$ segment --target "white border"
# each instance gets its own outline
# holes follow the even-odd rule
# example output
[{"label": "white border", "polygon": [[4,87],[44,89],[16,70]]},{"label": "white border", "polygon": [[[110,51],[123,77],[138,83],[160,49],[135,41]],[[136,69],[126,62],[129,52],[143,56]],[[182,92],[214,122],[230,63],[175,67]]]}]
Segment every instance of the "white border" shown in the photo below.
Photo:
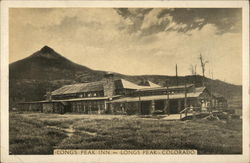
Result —
[{"label": "white border", "polygon": [[[174,1],[101,1],[2,1],[1,4],[1,67],[1,117],[1,161],[4,162],[228,162],[226,163],[235,162],[249,162],[249,89],[249,16],[249,5],[247,1]],[[49,7],[72,7],[76,8],[83,7],[156,7],[162,8],[165,7],[192,7],[196,8],[201,7],[216,7],[214,8],[223,7],[225,8],[230,7],[243,7],[243,31],[242,35],[243,49],[243,53],[242,57],[243,63],[243,109],[243,155],[201,155],[193,156],[175,155],[177,156],[169,155],[155,155],[151,156],[145,155],[141,156],[135,155],[97,155],[93,156],[87,155],[76,155],[78,156],[66,155],[59,156],[57,155],[8,155],[9,146],[8,141],[8,137],[9,133],[8,129],[9,125],[8,102],[8,69],[9,65],[8,56],[9,49],[8,42],[8,8],[13,7],[40,7],[44,8]]]}]

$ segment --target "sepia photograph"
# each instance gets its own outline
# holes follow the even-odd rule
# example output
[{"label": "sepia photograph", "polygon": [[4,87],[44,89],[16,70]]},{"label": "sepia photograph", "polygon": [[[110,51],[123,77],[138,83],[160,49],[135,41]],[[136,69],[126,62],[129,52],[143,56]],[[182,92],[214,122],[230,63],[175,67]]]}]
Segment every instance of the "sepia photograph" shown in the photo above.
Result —
[{"label": "sepia photograph", "polygon": [[136,7],[36,7],[8,7],[8,60],[7,64],[8,74],[8,105],[5,109],[8,113],[8,156],[27,155],[134,155],[171,155],[228,155],[239,156],[243,153],[243,112],[250,107],[243,104],[243,86],[244,80],[243,53],[244,49],[243,11],[242,7]]}]

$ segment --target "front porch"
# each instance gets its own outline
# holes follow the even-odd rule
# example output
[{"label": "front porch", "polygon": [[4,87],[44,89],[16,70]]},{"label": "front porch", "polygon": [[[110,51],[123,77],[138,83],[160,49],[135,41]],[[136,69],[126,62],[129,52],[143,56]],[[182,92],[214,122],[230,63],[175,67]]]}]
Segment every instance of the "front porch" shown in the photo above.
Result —
[{"label": "front porch", "polygon": [[[201,112],[208,111],[210,110],[208,105],[205,101],[198,98],[189,98],[185,99],[181,98],[182,99],[165,99],[149,100],[127,101],[123,101],[119,100],[118,102],[114,101],[108,102],[108,108],[113,111],[111,112],[114,114],[125,114],[150,115],[178,115],[178,119],[180,119],[184,117],[194,113],[195,112]],[[171,117],[175,117],[177,116],[173,116]],[[175,119],[177,118],[172,118]]]}]

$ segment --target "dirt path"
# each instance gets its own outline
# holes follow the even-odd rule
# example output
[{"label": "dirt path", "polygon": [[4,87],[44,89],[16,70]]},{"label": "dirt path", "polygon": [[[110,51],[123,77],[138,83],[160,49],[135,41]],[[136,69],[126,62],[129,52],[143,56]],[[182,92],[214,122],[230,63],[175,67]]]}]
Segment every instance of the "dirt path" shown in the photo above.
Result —
[{"label": "dirt path", "polygon": [[94,132],[84,131],[78,131],[73,128],[73,125],[71,125],[67,128],[62,128],[55,126],[47,126],[45,127],[50,128],[64,131],[68,137],[70,137],[74,135],[76,133],[82,133],[87,134],[92,136],[96,136],[98,134]]}]

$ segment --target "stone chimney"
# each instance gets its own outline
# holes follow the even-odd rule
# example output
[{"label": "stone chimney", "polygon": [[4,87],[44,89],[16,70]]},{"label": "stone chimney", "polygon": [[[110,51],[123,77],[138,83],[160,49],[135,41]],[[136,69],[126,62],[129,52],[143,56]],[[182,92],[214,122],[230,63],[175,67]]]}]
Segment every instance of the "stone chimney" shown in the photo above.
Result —
[{"label": "stone chimney", "polygon": [[105,79],[103,80],[105,80],[104,87],[104,96],[111,97],[115,95],[115,89],[114,78],[114,74],[110,72],[109,72],[104,75]]}]

